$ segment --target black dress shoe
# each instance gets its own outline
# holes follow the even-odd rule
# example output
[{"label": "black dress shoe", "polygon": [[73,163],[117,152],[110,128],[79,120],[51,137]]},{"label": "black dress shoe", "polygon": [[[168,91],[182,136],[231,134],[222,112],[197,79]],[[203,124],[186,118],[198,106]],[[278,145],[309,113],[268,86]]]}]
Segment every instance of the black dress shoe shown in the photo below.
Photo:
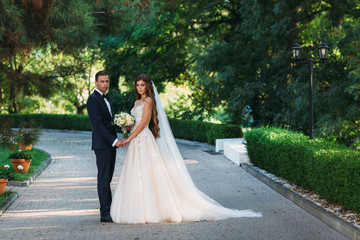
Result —
[{"label": "black dress shoe", "polygon": [[101,216],[100,221],[101,222],[113,222],[113,221],[110,215],[106,215],[108,216]]}]

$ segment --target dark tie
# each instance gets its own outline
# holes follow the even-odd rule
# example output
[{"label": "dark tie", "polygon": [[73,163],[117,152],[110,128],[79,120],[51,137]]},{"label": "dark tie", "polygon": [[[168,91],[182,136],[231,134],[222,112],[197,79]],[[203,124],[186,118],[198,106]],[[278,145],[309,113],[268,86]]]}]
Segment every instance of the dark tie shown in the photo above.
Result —
[{"label": "dark tie", "polygon": [[108,95],[104,94],[103,95],[104,100],[106,98],[108,100],[109,100]]}]

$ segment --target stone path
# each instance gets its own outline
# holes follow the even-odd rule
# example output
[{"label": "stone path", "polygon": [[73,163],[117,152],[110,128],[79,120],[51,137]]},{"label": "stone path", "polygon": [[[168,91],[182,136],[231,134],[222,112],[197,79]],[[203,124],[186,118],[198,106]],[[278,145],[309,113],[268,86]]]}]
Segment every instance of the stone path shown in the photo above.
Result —
[{"label": "stone path", "polygon": [[[346,239],[345,237],[253,177],[221,155],[212,155],[203,150],[214,150],[214,147],[204,145],[194,146],[181,143],[179,146],[190,173],[197,187],[226,207],[241,209],[252,209],[263,213],[264,217],[260,218],[245,218],[216,221],[172,224],[121,225],[112,223],[100,223],[96,185],[96,169],[94,153],[90,150],[91,142],[91,132],[84,132],[45,130],[42,135],[40,141],[35,147],[42,149],[51,154],[53,160],[49,167],[27,188],[13,188],[21,195],[7,210],[0,218],[0,239],[137,239],[141,240],[162,239],[296,239]],[[118,180],[124,156],[125,150],[118,150],[116,170],[112,187],[114,190]]]}]

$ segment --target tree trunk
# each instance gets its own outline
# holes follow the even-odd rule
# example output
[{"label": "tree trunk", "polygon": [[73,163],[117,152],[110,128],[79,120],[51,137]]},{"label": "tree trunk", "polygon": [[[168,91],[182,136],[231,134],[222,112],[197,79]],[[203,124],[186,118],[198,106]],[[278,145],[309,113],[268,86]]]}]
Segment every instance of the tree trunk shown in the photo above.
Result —
[{"label": "tree trunk", "polygon": [[84,112],[85,107],[86,109],[86,104],[79,105],[79,103],[76,103],[74,104],[77,110],[77,114],[82,114],[83,116]]},{"label": "tree trunk", "polygon": [[[9,100],[10,104],[8,107],[9,114],[10,113],[16,113],[18,112],[17,108],[16,97],[16,79],[9,79],[10,85],[10,89]],[[10,57],[10,70],[12,74],[10,75],[14,76],[14,73],[16,69],[16,56],[14,53],[14,55]],[[12,78],[11,76],[10,78]]]},{"label": "tree trunk", "polygon": [[9,98],[10,104],[8,108],[9,113],[17,113],[17,109],[16,96],[15,84],[11,84],[10,87],[10,93]]}]

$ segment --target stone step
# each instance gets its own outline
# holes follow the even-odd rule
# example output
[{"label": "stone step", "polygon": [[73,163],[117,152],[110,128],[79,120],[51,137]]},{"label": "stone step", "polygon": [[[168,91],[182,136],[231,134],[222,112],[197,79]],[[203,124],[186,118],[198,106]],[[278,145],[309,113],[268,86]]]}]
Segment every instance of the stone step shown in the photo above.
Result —
[{"label": "stone step", "polygon": [[215,146],[216,150],[215,151],[217,152],[224,151],[224,143],[227,142],[242,142],[243,138],[228,138],[224,139],[216,139],[216,144]]},{"label": "stone step", "polygon": [[243,143],[243,139],[241,138],[229,138],[227,139],[216,139],[216,152],[223,151],[225,156],[237,165],[239,166],[243,163],[249,163],[246,146]]}]

